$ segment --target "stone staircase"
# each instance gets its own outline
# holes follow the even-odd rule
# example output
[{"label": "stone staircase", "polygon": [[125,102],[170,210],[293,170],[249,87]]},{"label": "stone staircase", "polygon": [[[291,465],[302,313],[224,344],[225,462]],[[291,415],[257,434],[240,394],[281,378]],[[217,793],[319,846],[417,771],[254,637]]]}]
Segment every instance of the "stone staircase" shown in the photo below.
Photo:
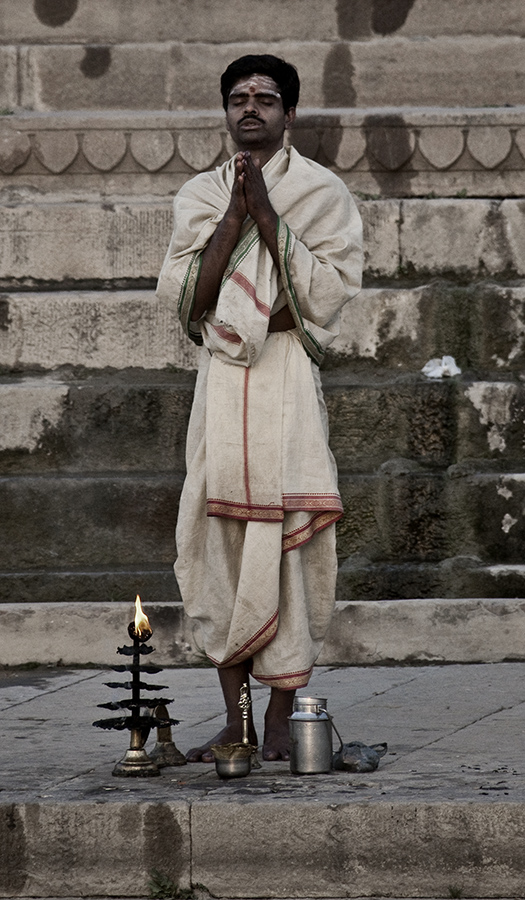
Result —
[{"label": "stone staircase", "polygon": [[[194,353],[182,336],[173,311],[154,298],[154,287],[171,233],[171,198],[188,178],[223,161],[233,152],[219,107],[218,76],[230,60],[246,52],[274,52],[297,64],[303,83],[299,120],[291,140],[300,151],[335,170],[357,196],[365,227],[365,288],[345,310],[343,329],[324,367],[324,382],[346,513],[339,530],[339,602],[413,598],[512,598],[524,593],[525,428],[525,239],[525,105],[525,20],[521,0],[404,1],[340,0],[264,0],[249,17],[241,0],[222,6],[207,2],[105,0],[103,15],[93,15],[93,0],[5,0],[0,11],[0,186],[2,201],[0,252],[0,490],[1,494],[0,599],[4,603],[121,601],[140,593],[147,603],[178,599],[171,566],[178,496],[183,478],[185,430],[192,397]],[[463,375],[432,382],[419,371],[429,358],[454,355]]]}]

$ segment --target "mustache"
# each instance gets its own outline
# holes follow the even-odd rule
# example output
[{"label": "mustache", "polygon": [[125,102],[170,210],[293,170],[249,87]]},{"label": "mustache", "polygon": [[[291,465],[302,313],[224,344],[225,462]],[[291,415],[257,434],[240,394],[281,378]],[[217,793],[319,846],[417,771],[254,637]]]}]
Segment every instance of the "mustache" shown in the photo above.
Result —
[{"label": "mustache", "polygon": [[263,123],[263,119],[254,114],[247,114],[241,119],[239,124],[241,124],[246,121],[254,120]]}]

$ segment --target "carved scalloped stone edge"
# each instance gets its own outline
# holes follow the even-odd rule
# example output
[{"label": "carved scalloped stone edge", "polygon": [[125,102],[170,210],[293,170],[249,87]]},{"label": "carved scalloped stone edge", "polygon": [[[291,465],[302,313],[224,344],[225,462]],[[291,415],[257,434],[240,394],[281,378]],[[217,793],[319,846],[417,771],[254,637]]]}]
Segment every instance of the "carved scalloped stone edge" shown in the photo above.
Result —
[{"label": "carved scalloped stone edge", "polygon": [[[402,108],[361,110],[302,110],[292,140],[299,150],[341,171],[360,170],[395,172],[407,168],[411,171],[442,172],[453,169],[460,159],[462,172],[472,169],[497,172],[512,153],[514,171],[525,170],[525,107],[488,110],[419,110]],[[81,155],[88,172],[108,173],[118,169],[132,176],[137,170],[151,174],[161,171],[178,152],[180,170],[188,167],[196,172],[207,170],[231,150],[222,114],[213,112],[193,114],[184,113],[112,114],[38,114],[24,113],[0,120],[0,171],[5,177],[23,171],[34,157],[49,174],[59,178]],[[128,155],[132,160],[131,167],[125,163]]]}]

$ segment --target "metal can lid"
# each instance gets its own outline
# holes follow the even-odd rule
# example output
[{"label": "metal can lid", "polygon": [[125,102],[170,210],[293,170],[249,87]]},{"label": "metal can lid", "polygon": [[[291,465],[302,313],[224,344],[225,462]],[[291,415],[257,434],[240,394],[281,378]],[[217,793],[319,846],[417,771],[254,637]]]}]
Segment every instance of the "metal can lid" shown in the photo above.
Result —
[{"label": "metal can lid", "polygon": [[326,698],[320,698],[299,696],[295,696],[293,706],[293,710],[297,712],[310,712],[317,713],[321,710],[326,710],[327,700]]}]

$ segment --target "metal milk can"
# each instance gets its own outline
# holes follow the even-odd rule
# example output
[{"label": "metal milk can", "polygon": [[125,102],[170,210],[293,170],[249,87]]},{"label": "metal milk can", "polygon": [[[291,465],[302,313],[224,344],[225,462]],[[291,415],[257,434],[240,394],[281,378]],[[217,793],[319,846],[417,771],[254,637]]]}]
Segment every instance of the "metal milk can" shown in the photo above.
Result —
[{"label": "metal milk can", "polygon": [[327,773],[331,771],[332,757],[332,722],[326,708],[328,701],[324,698],[316,698],[298,696],[294,697],[293,712],[289,719],[291,744],[290,763],[290,769],[293,774],[306,774]]}]

